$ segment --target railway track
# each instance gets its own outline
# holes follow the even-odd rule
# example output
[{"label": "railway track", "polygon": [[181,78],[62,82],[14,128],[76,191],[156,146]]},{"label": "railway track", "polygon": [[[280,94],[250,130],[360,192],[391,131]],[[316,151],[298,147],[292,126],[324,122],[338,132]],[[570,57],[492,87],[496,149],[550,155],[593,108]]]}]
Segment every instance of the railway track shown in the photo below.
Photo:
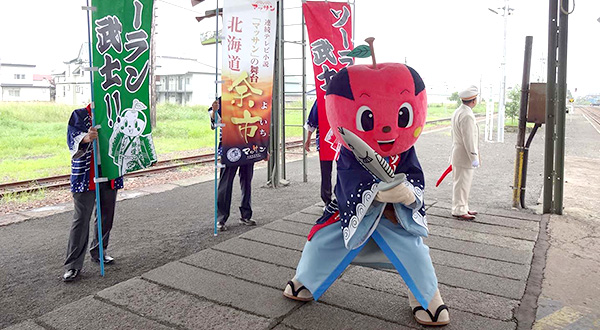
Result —
[{"label": "railway track", "polygon": [[578,107],[579,111],[580,109],[584,115],[592,124],[595,128],[597,130],[600,132],[600,107],[584,106],[586,107]]},{"label": "railway track", "polygon": [[[57,189],[69,187],[70,183],[70,175],[61,175],[55,176],[0,184],[0,199],[7,195],[12,194],[30,193],[41,190],[50,189]],[[126,174],[126,177],[135,177],[158,173],[167,171],[187,166],[199,165],[214,162],[214,153],[209,153],[198,155],[160,161],[152,167],[138,171]],[[286,149],[296,148],[304,146],[302,140],[293,140],[286,143]],[[432,120],[425,122],[428,124],[439,124],[450,121],[450,118],[441,118],[443,119]]]},{"label": "railway track", "polygon": [[[70,175],[60,175],[56,176],[13,182],[4,184],[0,184],[0,199],[9,194],[14,194],[29,193],[45,189],[56,189],[69,187],[70,183]],[[214,162],[214,152],[204,154],[159,161],[152,167],[126,174],[125,176],[130,178],[163,172],[187,166],[200,165]],[[286,143],[286,149],[296,148],[304,146],[302,140],[293,140]]]}]

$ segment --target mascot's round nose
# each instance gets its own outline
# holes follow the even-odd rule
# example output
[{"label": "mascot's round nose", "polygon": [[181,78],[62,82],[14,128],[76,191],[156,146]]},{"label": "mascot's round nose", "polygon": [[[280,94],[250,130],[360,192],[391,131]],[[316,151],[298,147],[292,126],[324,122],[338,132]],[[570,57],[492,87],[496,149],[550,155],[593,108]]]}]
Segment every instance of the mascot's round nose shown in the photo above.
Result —
[{"label": "mascot's round nose", "polygon": [[384,126],[382,129],[383,132],[386,133],[390,132],[391,131],[391,127],[389,126]]}]

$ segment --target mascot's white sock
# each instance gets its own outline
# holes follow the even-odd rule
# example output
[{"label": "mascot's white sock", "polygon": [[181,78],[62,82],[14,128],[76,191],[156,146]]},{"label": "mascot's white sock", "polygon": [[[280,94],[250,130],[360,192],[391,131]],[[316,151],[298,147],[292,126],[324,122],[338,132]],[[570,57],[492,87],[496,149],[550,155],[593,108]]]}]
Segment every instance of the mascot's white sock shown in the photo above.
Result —
[{"label": "mascot's white sock", "polygon": [[309,290],[300,282],[294,277],[291,281],[289,281],[284,290],[283,293],[284,296],[291,299],[301,301],[309,301],[313,300],[313,297]]},{"label": "mascot's white sock", "polygon": [[[426,325],[444,325],[450,322],[449,314],[447,309],[442,309],[437,318],[437,319],[432,318],[427,311],[420,309],[414,311],[416,307],[421,307],[420,303],[416,299],[410,290],[408,290],[409,304],[413,312],[415,318],[418,323]],[[444,304],[438,289],[429,303],[428,309],[431,314],[435,317],[436,312],[438,309],[438,307]]]}]

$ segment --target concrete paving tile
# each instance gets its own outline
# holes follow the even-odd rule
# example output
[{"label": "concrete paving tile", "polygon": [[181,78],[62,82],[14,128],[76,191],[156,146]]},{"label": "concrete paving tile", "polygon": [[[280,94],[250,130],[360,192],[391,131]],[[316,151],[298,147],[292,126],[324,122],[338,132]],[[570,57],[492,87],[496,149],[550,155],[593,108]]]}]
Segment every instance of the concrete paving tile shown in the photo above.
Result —
[{"label": "concrete paving tile", "polygon": [[7,328],[4,328],[4,330],[44,330],[46,329],[38,325],[33,321],[32,320],[28,320],[14,325]]},{"label": "concrete paving tile", "polygon": [[[333,285],[321,298],[322,302],[339,307],[346,310],[362,313],[387,321],[394,322],[405,326],[419,328],[419,324],[415,321],[409,305],[408,298],[375,290],[370,289],[344,282],[340,282]],[[450,310],[451,314],[451,324],[444,329],[514,329],[515,324],[499,320],[489,318],[457,310]]]},{"label": "concrete paving tile", "polygon": [[523,295],[525,287],[525,281],[521,281],[484,274],[474,272],[440,265],[435,265],[436,273],[438,278],[438,282],[447,285],[466,289],[478,291],[511,299],[516,299],[520,300]]},{"label": "concrete paving tile", "polygon": [[450,210],[446,209],[432,207],[431,209],[427,210],[427,216],[436,216],[463,222],[468,223],[482,223],[501,226],[506,227],[515,228],[523,230],[528,230],[538,232],[539,230],[539,222],[520,219],[516,219],[512,218],[493,215],[488,214],[484,214],[478,215],[475,221],[464,221],[458,220],[451,216]]},{"label": "concrete paving tile", "polygon": [[321,216],[308,213],[304,213],[302,210],[301,212],[297,212],[283,217],[284,220],[288,220],[298,222],[300,222],[311,225],[315,224],[316,220]]},{"label": "concrete paving tile", "polygon": [[260,242],[273,245],[292,249],[302,251],[304,246],[306,242],[306,237],[284,233],[274,231],[262,228],[257,228],[241,235],[240,237],[246,239]]},{"label": "concrete paving tile", "polygon": [[271,245],[239,238],[232,238],[211,248],[213,249],[239,255],[249,255],[251,258],[278,265],[295,268],[301,256],[301,252],[297,250],[293,250]]},{"label": "concrete paving tile", "polygon": [[538,297],[538,305],[536,311],[536,320],[539,320],[558,311],[565,306],[564,302],[553,300],[543,296]]},{"label": "concrete paving tile", "polygon": [[157,320],[189,329],[226,330],[235,328],[257,330],[268,329],[271,322],[269,319],[249,314],[229,307],[216,304],[179,291],[167,288],[138,278],[134,278],[99,292],[98,296],[109,301],[114,304],[122,306],[139,314]]},{"label": "concrete paving tile", "polygon": [[171,184],[159,184],[161,185],[156,185],[145,187],[139,188],[140,191],[151,193],[160,193],[172,190],[173,189],[178,187],[177,185]]},{"label": "concrete paving tile", "polygon": [[321,330],[325,329],[332,330],[392,330],[407,330],[413,328],[400,325],[357,313],[321,303],[311,302],[301,307],[292,314],[284,319],[282,323],[295,329],[308,330]]},{"label": "concrete paving tile", "polygon": [[[541,215],[530,213],[530,211],[520,211],[504,209],[489,208],[481,206],[483,207],[476,207],[476,211],[483,214],[492,215],[503,217],[508,217],[510,218],[538,222],[541,220]],[[452,205],[450,203],[442,201],[438,201],[432,206],[431,210],[436,209],[434,208],[446,209],[449,215]]]},{"label": "concrete paving tile", "polygon": [[[383,320],[400,324],[409,327],[418,327],[418,323],[414,319],[409,305],[408,298],[364,287],[355,285],[344,281],[336,281],[325,293],[319,301],[331,305],[350,311],[362,313]],[[398,280],[401,280],[398,275]]]},{"label": "concrete paving tile", "polygon": [[89,296],[57,309],[39,318],[40,321],[56,329],[66,330],[71,329],[123,329],[143,329],[154,330],[173,329],[154,321],[149,320],[120,308],[111,305],[97,300]]},{"label": "concrete paving tile", "polygon": [[157,283],[203,297],[212,301],[238,309],[269,318],[277,318],[285,315],[300,303],[284,298],[281,290],[269,288],[261,285],[237,279],[198,268],[178,262],[172,262],[142,275],[143,278]]},{"label": "concrete paving tile", "polygon": [[[440,284],[440,289],[444,302],[450,307],[452,311],[458,310],[488,317],[500,320],[509,321],[513,318],[513,311],[520,302],[517,300],[509,299],[466,289],[451,287],[446,285]],[[396,273],[383,271],[357,266],[347,270],[340,279],[340,281],[349,283],[400,296],[407,300],[407,288],[400,276]]]},{"label": "concrete paving tile", "polygon": [[482,316],[456,310],[451,311],[451,323],[443,329],[454,330],[469,330],[467,329],[478,330],[486,329],[495,330],[513,330],[517,328],[517,324],[512,321],[503,321],[492,319]]},{"label": "concrete paving tile", "polygon": [[509,218],[519,219],[528,221],[539,222],[541,221],[541,214],[535,214],[530,211],[521,211],[506,209],[502,209],[482,207],[481,210],[482,213],[497,216]]},{"label": "concrete paving tile", "polygon": [[[453,313],[458,312],[468,313],[508,322],[507,328],[515,328],[511,325],[514,318],[514,311],[519,305],[519,300],[510,299],[487,294],[466,289],[457,288],[444,285],[440,285],[440,291],[444,298],[444,302],[452,309]],[[487,329],[483,325],[480,329]]]},{"label": "concrete paving tile", "polygon": [[496,235],[493,234],[481,233],[460,229],[450,228],[439,226],[430,226],[430,234],[444,237],[485,244],[506,248],[509,248],[518,250],[532,252],[533,248],[535,242]]},{"label": "concrete paving tile", "polygon": [[452,208],[452,204],[447,202],[438,200],[434,200],[430,199],[429,202],[431,206],[431,209],[437,208],[441,209],[445,209],[448,210],[449,213]]},{"label": "concrete paving tile", "polygon": [[532,255],[532,251],[526,251],[490,245],[484,243],[472,242],[445,237],[433,235],[423,240],[430,248],[442,250],[491,259],[499,260],[528,265],[531,263]]},{"label": "concrete paving tile", "polygon": [[[277,289],[281,287],[282,291],[287,281],[291,280],[295,274],[295,269],[255,260],[220,251],[210,249],[207,249],[180,260],[180,262],[191,264],[198,267],[219,273],[233,276],[237,278],[267,286]],[[252,255],[252,250],[247,252]]]},{"label": "concrete paving tile", "polygon": [[538,232],[521,228],[514,228],[488,224],[479,222],[480,219],[484,219],[486,217],[477,217],[477,222],[468,221],[464,221],[436,216],[433,216],[429,214],[427,218],[430,225],[437,226],[442,226],[451,228],[462,229],[476,232],[485,233],[527,240],[536,241]]},{"label": "concrete paving tile", "polygon": [[47,206],[42,207],[19,212],[21,214],[31,218],[38,218],[45,217],[56,214],[71,211],[74,209],[73,203],[64,203],[60,204]]},{"label": "concrete paving tile", "polygon": [[482,257],[477,257],[461,254],[433,249],[430,249],[430,254],[434,264],[437,265],[441,265],[450,266],[467,270],[475,271],[481,273],[489,274],[512,279],[526,281],[529,274],[530,266],[528,265],[517,264],[500,261],[492,260]]},{"label": "concrete paving tile", "polygon": [[282,324],[280,324],[278,325],[271,330],[296,330],[294,329]]},{"label": "concrete paving tile", "polygon": [[323,215],[323,207],[321,206],[314,205],[312,206],[307,208],[300,211],[300,212],[308,214],[316,215],[317,217],[317,218]]},{"label": "concrete paving tile", "polygon": [[287,233],[301,236],[306,238],[308,235],[312,227],[312,224],[299,223],[294,221],[279,220],[268,224],[263,227],[264,228]]},{"label": "concrete paving tile", "polygon": [[0,226],[2,226],[20,222],[31,218],[31,217],[18,213],[13,213],[9,214],[0,216]]}]

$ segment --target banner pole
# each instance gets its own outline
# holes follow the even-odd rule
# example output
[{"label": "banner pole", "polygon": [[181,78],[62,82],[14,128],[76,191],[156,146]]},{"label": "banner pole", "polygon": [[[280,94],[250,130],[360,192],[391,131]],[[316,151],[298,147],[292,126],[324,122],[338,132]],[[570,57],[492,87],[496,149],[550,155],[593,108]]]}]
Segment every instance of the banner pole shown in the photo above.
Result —
[{"label": "banner pole", "polygon": [[[102,225],[100,193],[100,188],[98,180],[98,165],[97,161],[98,153],[98,139],[95,139],[92,143],[93,147],[94,179],[96,199],[96,218],[98,235],[99,253],[99,260],[101,276],[104,276],[104,253],[103,248]],[[88,8],[87,11],[88,33],[88,47],[90,68],[93,68],[92,48],[91,31],[91,21],[90,17],[92,8],[90,6],[90,0],[86,0]],[[90,69],[91,104],[91,111],[92,127],[96,127],[94,112],[95,105],[94,102],[93,75],[94,71]]]},{"label": "banner pole", "polygon": [[[214,108],[213,112],[215,120],[215,153],[214,151],[215,159],[214,188],[214,228],[213,235],[216,236],[218,235],[217,227],[218,193],[218,181],[217,173],[219,169],[218,162],[218,138],[220,127],[219,123],[216,122],[218,114]],[[215,100],[218,100],[218,88],[219,84],[218,69],[218,46],[220,37],[218,32],[219,6],[219,1],[217,0],[216,8],[216,12],[215,39]],[[219,103],[219,109],[221,106]]]}]

